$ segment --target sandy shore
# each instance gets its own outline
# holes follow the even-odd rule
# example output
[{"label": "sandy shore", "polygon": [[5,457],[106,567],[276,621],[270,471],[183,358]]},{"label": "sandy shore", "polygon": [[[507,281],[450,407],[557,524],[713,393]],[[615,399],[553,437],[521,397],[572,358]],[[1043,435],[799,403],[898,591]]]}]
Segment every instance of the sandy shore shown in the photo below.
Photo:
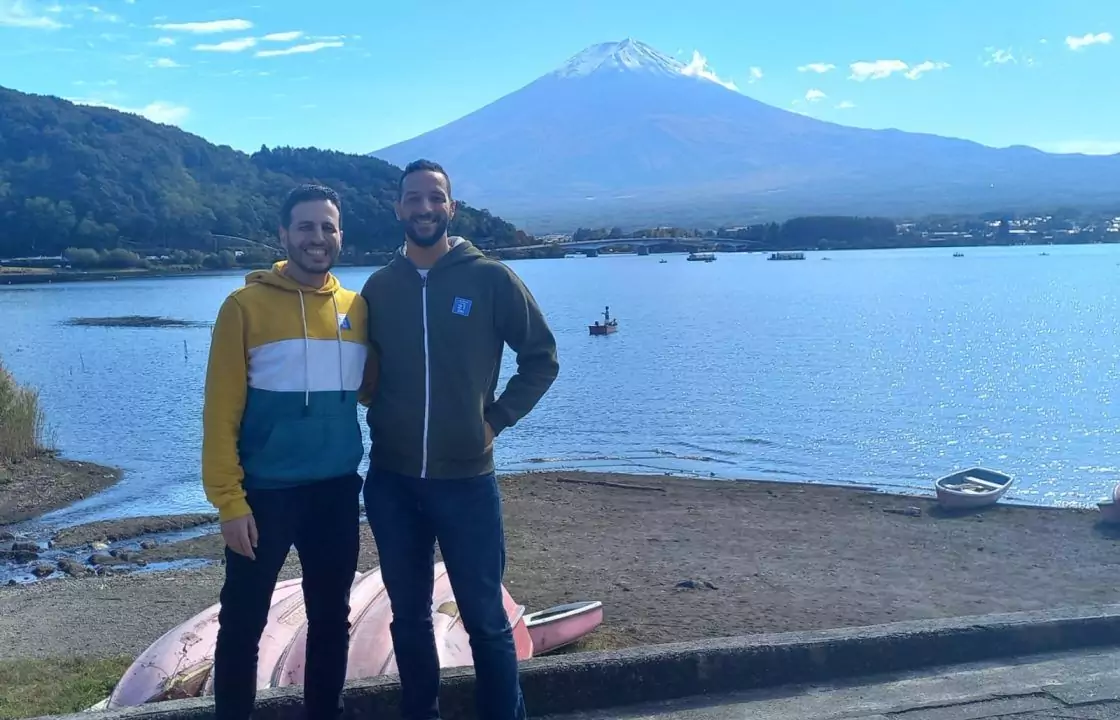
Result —
[{"label": "sandy shore", "polygon": [[[1101,526],[1096,511],[999,506],[982,513],[947,518],[928,500],[832,487],[578,473],[544,473],[503,476],[509,567],[506,583],[513,596],[532,610],[578,599],[603,600],[608,618],[587,646],[616,647],[738,634],[864,625],[891,621],[1119,602],[1120,534]],[[224,570],[216,564],[199,570],[44,581],[31,586],[0,589],[0,658],[135,654],[175,624],[216,601]],[[152,548],[149,558],[220,557],[220,538],[210,535]],[[363,531],[361,569],[378,563],[368,528]],[[72,531],[86,542],[106,529]],[[300,574],[294,552],[283,575]]]},{"label": "sandy shore", "polygon": [[0,531],[6,525],[37,517],[55,509],[61,508],[94,494],[118,482],[121,476],[120,470],[91,463],[63,460],[48,453],[39,457],[10,463],[0,462]]}]

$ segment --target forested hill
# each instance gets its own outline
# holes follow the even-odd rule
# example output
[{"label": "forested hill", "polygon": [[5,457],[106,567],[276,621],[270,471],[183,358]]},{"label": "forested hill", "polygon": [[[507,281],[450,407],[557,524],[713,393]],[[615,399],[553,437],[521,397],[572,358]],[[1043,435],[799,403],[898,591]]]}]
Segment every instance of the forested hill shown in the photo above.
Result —
[{"label": "forested hill", "polygon": [[[251,155],[208,142],[183,130],[110,109],[77,105],[54,97],[31,95],[0,87],[0,257],[60,254],[65,248],[211,250],[214,235],[233,236],[274,243],[280,203],[294,184],[307,181],[321,182],[335,188],[343,198],[343,223],[346,245],[362,252],[388,249],[400,242],[401,232],[391,207],[401,169],[375,158],[314,149],[264,148]],[[483,246],[502,247],[528,243],[529,238],[508,223],[484,210],[461,207],[451,229]]]}]

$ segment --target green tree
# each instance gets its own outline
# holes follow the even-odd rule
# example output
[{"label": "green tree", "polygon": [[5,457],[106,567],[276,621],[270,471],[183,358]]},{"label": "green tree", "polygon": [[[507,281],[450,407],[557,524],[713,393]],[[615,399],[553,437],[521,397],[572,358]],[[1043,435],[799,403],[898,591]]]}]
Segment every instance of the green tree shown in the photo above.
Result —
[{"label": "green tree", "polygon": [[71,247],[64,251],[63,256],[70,265],[77,269],[89,269],[98,266],[100,262],[100,257],[97,251],[90,248],[77,248]]},{"label": "green tree", "polygon": [[100,263],[102,267],[117,269],[125,269],[141,267],[147,263],[135,253],[126,249],[120,248],[115,248],[106,252],[101,258]]}]

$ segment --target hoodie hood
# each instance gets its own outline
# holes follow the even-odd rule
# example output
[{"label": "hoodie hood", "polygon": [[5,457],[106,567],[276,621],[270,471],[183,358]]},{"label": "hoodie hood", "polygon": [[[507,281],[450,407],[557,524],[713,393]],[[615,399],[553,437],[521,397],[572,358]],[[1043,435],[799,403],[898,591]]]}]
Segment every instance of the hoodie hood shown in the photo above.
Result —
[{"label": "hoodie hood", "polygon": [[334,294],[342,287],[333,273],[328,272],[324,285],[320,289],[300,284],[286,275],[284,271],[288,264],[287,260],[275,262],[270,270],[256,270],[247,274],[245,278],[246,285],[257,283],[269,285],[286,291],[313,294]]},{"label": "hoodie hood", "polygon": [[[460,236],[449,236],[450,250],[433,265],[432,270],[484,258],[485,254],[468,240]],[[395,253],[390,263],[400,269],[417,270],[416,265],[407,257],[407,243],[400,246]]]},{"label": "hoodie hood", "polygon": [[[307,306],[304,295],[329,296],[333,307],[335,317],[340,317],[336,292],[342,288],[335,275],[328,272],[324,285],[320,288],[314,288],[300,284],[283,273],[288,261],[279,261],[274,264],[271,270],[259,270],[251,272],[245,277],[246,285],[261,284],[294,293],[298,296],[298,306],[293,306],[293,311],[298,310],[301,319],[304,351],[303,355],[304,365],[304,411],[309,413],[311,387],[309,349],[310,338],[308,331]],[[338,368],[341,388],[343,373],[343,349],[340,322],[336,322],[334,327],[338,351]],[[345,392],[340,389],[339,398],[345,402]]]}]

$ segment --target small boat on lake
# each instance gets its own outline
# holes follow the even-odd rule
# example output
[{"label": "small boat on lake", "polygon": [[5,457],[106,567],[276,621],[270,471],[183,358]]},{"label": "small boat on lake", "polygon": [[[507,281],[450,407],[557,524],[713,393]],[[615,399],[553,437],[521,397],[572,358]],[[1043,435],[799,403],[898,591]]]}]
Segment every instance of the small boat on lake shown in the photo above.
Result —
[{"label": "small boat on lake", "polygon": [[803,252],[773,252],[767,259],[771,261],[805,260],[805,256]]},{"label": "small boat on lake", "polygon": [[611,319],[609,312],[609,306],[606,306],[604,313],[604,318],[603,322],[597,321],[588,326],[590,335],[606,335],[614,333],[618,330],[618,324],[617,319]]},{"label": "small boat on lake", "polygon": [[715,254],[710,252],[690,252],[687,258],[688,261],[701,262],[714,262],[716,258]]},{"label": "small boat on lake", "polygon": [[938,501],[945,509],[960,509],[979,508],[992,505],[999,501],[1011,486],[1013,479],[1010,475],[994,470],[978,467],[974,467],[969,469],[958,471],[937,479],[935,485]]}]

